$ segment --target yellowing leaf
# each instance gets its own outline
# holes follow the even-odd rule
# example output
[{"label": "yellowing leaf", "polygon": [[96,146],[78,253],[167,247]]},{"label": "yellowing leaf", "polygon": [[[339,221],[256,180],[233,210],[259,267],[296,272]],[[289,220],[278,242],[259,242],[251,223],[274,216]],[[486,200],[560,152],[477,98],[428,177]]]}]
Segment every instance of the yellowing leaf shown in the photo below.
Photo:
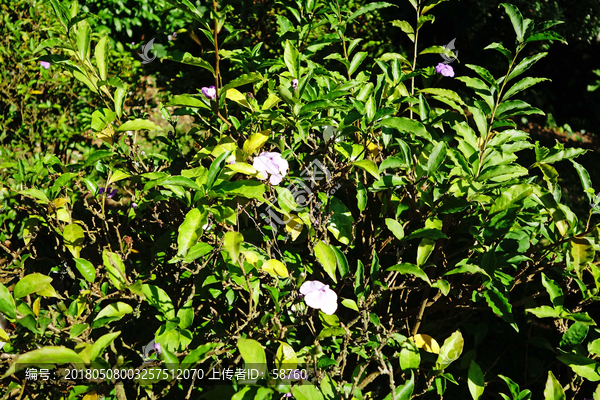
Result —
[{"label": "yellowing leaf", "polygon": [[132,175],[123,170],[117,170],[119,169],[115,170],[114,170],[109,180],[108,185],[109,185],[120,180],[125,179],[131,176]]},{"label": "yellowing leaf", "polygon": [[284,264],[279,261],[280,260],[272,259],[265,262],[262,266],[262,270],[268,273],[273,277],[277,276],[287,278],[289,275],[288,271]]},{"label": "yellowing leaf", "polygon": [[217,157],[223,153],[227,151],[233,151],[237,150],[237,145],[235,141],[230,137],[229,136],[225,136],[220,139],[220,140],[218,144],[214,147],[211,153],[212,156]]},{"label": "yellowing leaf", "polygon": [[227,164],[226,167],[236,172],[252,176],[258,172],[254,167],[249,164],[241,162],[237,162],[233,164]]},{"label": "yellowing leaf", "polygon": [[115,132],[113,127],[112,124],[108,124],[106,128],[105,128],[100,132],[96,134],[97,138],[111,145],[114,143],[115,136]]},{"label": "yellowing leaf", "polygon": [[227,90],[226,94],[226,98],[235,102],[243,106],[252,110],[251,106],[248,102],[244,94],[243,94],[236,89],[232,88]]},{"label": "yellowing leaf", "polygon": [[284,342],[280,342],[280,346],[276,353],[275,360],[275,364],[278,369],[295,369],[298,361],[296,353],[294,349],[288,344]]},{"label": "yellowing leaf", "polygon": [[424,334],[418,334],[410,338],[415,344],[418,347],[430,353],[439,354],[440,350],[440,346],[431,336]]},{"label": "yellowing leaf", "polygon": [[243,251],[241,252],[244,256],[246,261],[252,265],[256,265],[256,264],[259,259],[258,254],[252,251]]},{"label": "yellowing leaf", "polygon": [[282,100],[277,96],[273,94],[270,94],[263,104],[262,109],[263,110],[267,110],[271,108],[279,102]]},{"label": "yellowing leaf", "polygon": [[367,146],[368,151],[369,151],[372,156],[378,156],[380,151],[380,149],[375,143],[371,142],[369,142]]},{"label": "yellowing leaf", "polygon": [[68,199],[64,198],[55,198],[51,203],[56,209],[60,208],[68,202]]},{"label": "yellowing leaf", "polygon": [[0,329],[0,340],[4,341],[5,342],[10,342],[10,339],[7,333],[1,328]]},{"label": "yellowing leaf", "polygon": [[244,143],[243,147],[243,151],[246,157],[252,155],[257,151],[266,143],[270,136],[271,131],[267,129],[251,135]]},{"label": "yellowing leaf", "polygon": [[94,391],[87,393],[83,398],[83,400],[97,400],[98,398],[97,393]]},{"label": "yellowing leaf", "polygon": [[299,217],[292,214],[291,217],[292,217],[287,223],[285,227],[286,231],[291,234],[292,240],[293,241],[295,241],[301,233],[303,229],[303,223],[301,219]]},{"label": "yellowing leaf", "polygon": [[41,298],[39,296],[34,302],[32,308],[33,311],[36,317],[39,317],[40,306],[40,302]]}]

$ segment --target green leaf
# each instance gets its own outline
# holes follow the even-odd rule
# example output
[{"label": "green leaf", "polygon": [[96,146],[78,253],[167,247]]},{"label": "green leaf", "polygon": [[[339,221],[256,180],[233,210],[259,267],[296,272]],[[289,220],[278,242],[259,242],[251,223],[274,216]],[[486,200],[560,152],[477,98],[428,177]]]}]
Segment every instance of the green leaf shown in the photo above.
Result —
[{"label": "green leaf", "polygon": [[435,370],[443,370],[447,368],[451,363],[459,358],[462,353],[464,344],[464,340],[461,332],[457,330],[450,337],[446,339],[440,350],[436,363]]},{"label": "green leaf", "polygon": [[385,221],[386,225],[388,228],[394,235],[397,239],[402,240],[404,237],[404,230],[402,224],[395,220],[394,219],[386,218]]},{"label": "green leaf", "polygon": [[248,74],[244,74],[234,79],[225,85],[220,89],[220,94],[226,93],[228,89],[233,88],[237,88],[237,87],[253,83],[262,80],[263,78],[261,74],[257,72],[253,72]]},{"label": "green leaf", "polygon": [[353,165],[358,167],[367,172],[373,176],[378,180],[380,179],[380,178],[377,165],[373,161],[366,159],[364,159],[353,163]]},{"label": "green leaf", "polygon": [[89,328],[89,324],[76,324],[71,327],[71,328],[69,332],[69,335],[71,339],[77,337],[87,329]]},{"label": "green leaf", "polygon": [[320,240],[314,247],[314,253],[316,258],[318,259],[326,273],[330,276],[333,281],[337,283],[336,272],[336,263],[337,261],[335,252],[332,250],[331,246],[327,244]]},{"label": "green leaf", "polygon": [[359,52],[354,55],[349,67],[348,72],[350,75],[354,74],[366,57],[367,57],[368,53],[366,52]]},{"label": "green leaf", "polygon": [[124,264],[119,255],[115,253],[104,250],[102,255],[103,259],[103,263],[108,273],[109,278],[115,287],[119,290],[125,289],[127,285],[126,280],[126,273]]},{"label": "green leaf", "polygon": [[295,399],[300,400],[324,400],[323,394],[312,384],[307,382],[300,385],[294,385],[292,388],[292,392]]},{"label": "green leaf", "polygon": [[547,291],[550,296],[551,301],[554,307],[562,307],[564,303],[564,296],[561,288],[552,280],[547,278],[543,272],[541,275],[542,281],[543,286],[545,287]]},{"label": "green leaf", "polygon": [[200,242],[190,248],[187,254],[184,259],[184,263],[190,263],[199,258],[209,253],[213,250],[213,247],[206,243]]},{"label": "green leaf", "polygon": [[2,379],[6,378],[23,369],[29,368],[33,366],[43,366],[47,369],[50,365],[57,365],[73,363],[80,367],[82,367],[84,363],[83,359],[74,351],[62,346],[48,346],[19,355],[16,359],[15,359],[8,370],[2,377]]},{"label": "green leaf", "polygon": [[401,29],[409,38],[413,43],[415,39],[414,28],[406,21],[395,20],[391,22],[392,25]]},{"label": "green leaf", "polygon": [[289,72],[293,78],[297,79],[300,78],[300,55],[298,51],[291,41],[287,40],[284,47],[284,62],[287,67]]},{"label": "green leaf", "polygon": [[560,346],[570,347],[574,347],[582,343],[585,339],[588,333],[589,329],[589,325],[580,322],[576,322],[569,327],[569,329],[563,335],[560,342]]},{"label": "green leaf", "polygon": [[76,262],[76,267],[87,282],[94,283],[96,276],[96,270],[92,263],[84,259],[80,258],[74,258],[75,264]]},{"label": "green leaf", "polygon": [[266,368],[266,355],[264,350],[261,344],[255,340],[251,339],[239,338],[237,342],[237,347],[245,363],[253,366],[264,365]]},{"label": "green leaf", "polygon": [[101,356],[103,351],[119,336],[121,332],[117,331],[118,332],[109,333],[102,336],[95,341],[91,348],[90,355],[90,361],[94,361],[97,357]]},{"label": "green leaf", "polygon": [[430,0],[423,6],[422,10],[422,14],[426,14],[428,12],[432,9],[439,4],[449,0]]},{"label": "green leaf", "polygon": [[85,236],[83,229],[77,224],[70,224],[65,227],[63,233],[63,237],[65,245],[67,248],[75,258],[78,258],[80,254]]},{"label": "green leaf", "polygon": [[490,214],[492,214],[505,210],[514,206],[522,200],[530,196],[533,192],[533,187],[528,184],[518,184],[520,185],[515,185],[507,189],[498,197],[493,205],[490,210]]},{"label": "green leaf", "polygon": [[583,187],[584,193],[586,194],[590,204],[593,204],[595,200],[593,194],[594,193],[590,176],[588,172],[582,165],[578,163],[571,159],[571,162],[575,168],[577,172]]},{"label": "green leaf", "polygon": [[170,55],[161,58],[161,64],[164,60],[168,60],[175,61],[181,63],[200,67],[210,71],[214,78],[216,72],[210,63],[198,57],[193,56],[187,52],[183,53],[177,50],[168,53]]},{"label": "green leaf", "polygon": [[422,50],[419,54],[419,55],[428,54],[441,54],[445,55],[450,58],[455,59],[457,55],[453,53],[452,50],[442,46],[432,46]]},{"label": "green leaf", "polygon": [[523,79],[515,84],[506,92],[502,98],[502,102],[506,100],[518,93],[530,87],[535,85],[540,82],[549,81],[549,79],[545,78],[536,78],[528,77]]},{"label": "green leaf", "polygon": [[201,108],[210,110],[211,108],[205,102],[198,98],[194,97],[194,95],[173,95],[170,99],[166,105],[169,106],[175,106],[186,107]]},{"label": "green leaf", "polygon": [[113,321],[119,320],[125,315],[133,312],[133,308],[129,304],[122,302],[116,302],[118,303],[113,303],[103,308],[94,319],[92,325],[92,329],[95,329],[105,325]]},{"label": "green leaf", "polygon": [[550,317],[555,318],[559,318],[560,314],[558,311],[551,307],[547,306],[541,306],[536,308],[530,309],[526,309],[526,312],[529,312],[535,315],[539,318],[546,318]]},{"label": "green leaf", "polygon": [[[414,373],[415,372],[411,371],[411,378],[402,385],[396,387],[395,395],[396,400],[411,400],[414,387]],[[383,400],[392,400],[392,393],[389,393]]]},{"label": "green leaf", "polygon": [[468,372],[468,387],[471,394],[473,400],[478,400],[484,392],[485,387],[485,383],[483,374],[481,369],[475,361],[471,360]]},{"label": "green leaf", "polygon": [[484,48],[485,49],[492,49],[496,50],[505,56],[509,62],[513,60],[513,55],[511,51],[507,49],[500,43],[493,43]]},{"label": "green leaf", "polygon": [[443,97],[451,100],[465,107],[466,105],[462,98],[455,92],[451,90],[439,88],[425,88],[418,91],[421,93],[426,93],[435,95]]},{"label": "green leaf", "polygon": [[316,340],[321,340],[325,338],[336,336],[343,336],[345,335],[345,331],[343,328],[339,327],[334,327],[332,328],[328,328],[322,329],[318,336]]},{"label": "green leaf", "polygon": [[593,262],[595,255],[595,251],[593,246],[587,238],[572,238],[568,243],[569,256],[567,260],[567,264],[569,268],[573,268],[581,281],[582,278],[582,271],[586,267],[588,262]]},{"label": "green leaf", "polygon": [[438,279],[431,285],[432,287],[437,288],[441,291],[444,296],[447,296],[450,290],[450,286],[449,282],[443,279]]},{"label": "green leaf", "polygon": [[241,243],[243,242],[244,238],[242,234],[238,232],[234,232],[228,231],[230,232],[226,232],[223,238],[223,246],[228,253],[233,263],[237,264],[240,251]]},{"label": "green leaf", "polygon": [[29,196],[39,200],[43,203],[49,203],[49,200],[45,193],[38,189],[27,189],[19,192],[20,194]]},{"label": "green leaf", "polygon": [[255,180],[237,180],[239,181],[225,182],[219,185],[213,187],[213,190],[221,197],[241,196],[250,199],[255,199],[264,202],[264,192],[267,190],[265,185]]},{"label": "green leaf", "polygon": [[225,151],[216,158],[211,165],[208,172],[207,182],[206,185],[208,190],[210,190],[218,176],[224,167],[226,159],[228,158],[232,151]]},{"label": "green leaf", "polygon": [[374,2],[366,5],[360,8],[351,15],[346,21],[348,24],[359,16],[373,11],[378,9],[385,8],[392,6],[394,5],[389,3],[383,2]]},{"label": "green leaf", "polygon": [[276,353],[275,358],[275,365],[277,369],[296,369],[297,364],[298,360],[296,353],[292,346],[284,342],[280,342],[280,345]]},{"label": "green leaf", "polygon": [[508,82],[517,77],[526,71],[538,61],[549,53],[543,52],[525,58],[513,69],[508,78]]},{"label": "green leaf", "polygon": [[482,67],[475,65],[470,64],[466,64],[466,66],[474,71],[486,82],[497,90],[498,92],[499,88],[495,78],[493,76],[488,70]]},{"label": "green leaf", "polygon": [[482,268],[476,265],[472,264],[467,264],[456,268],[450,271],[445,273],[444,276],[449,275],[451,275],[459,273],[472,273],[470,274],[478,273],[484,275],[488,278],[491,279],[490,275]]},{"label": "green leaf", "polygon": [[344,278],[349,272],[349,267],[347,259],[343,252],[335,246],[330,246],[330,248],[334,251],[336,258],[336,262],[341,278]]},{"label": "green leaf", "polygon": [[574,354],[565,354],[567,355],[558,356],[557,359],[562,362],[568,366],[577,374],[592,382],[600,381],[600,364],[593,360],[580,355]]},{"label": "green leaf", "polygon": [[26,296],[30,294],[35,293],[47,287],[53,279],[45,275],[38,273],[33,273],[25,276],[17,282],[13,290],[14,299],[18,299]]},{"label": "green leaf", "polygon": [[4,285],[0,283],[0,311],[8,317],[12,319],[16,319],[16,307],[14,298],[8,290]]},{"label": "green leaf", "polygon": [[548,377],[543,394],[544,394],[544,400],[567,400],[562,386],[555,377],[552,372],[553,371],[548,371]]},{"label": "green leaf", "polygon": [[399,358],[401,370],[405,371],[411,369],[416,369],[420,366],[421,359],[418,347],[411,340],[407,340],[402,344]]},{"label": "green leaf", "polygon": [[95,50],[95,57],[99,75],[101,80],[107,80],[108,61],[107,63],[108,43],[108,36],[103,36],[96,45]]},{"label": "green leaf", "polygon": [[431,136],[423,124],[417,121],[408,118],[402,117],[390,117],[382,120],[379,124],[381,126],[396,129],[401,132],[412,134],[427,140],[430,141],[432,140]]},{"label": "green leaf", "polygon": [[146,299],[151,306],[155,307],[164,315],[167,320],[173,319],[175,316],[175,310],[172,302],[170,298],[166,292],[159,287],[152,285],[144,284],[142,288],[143,293]]},{"label": "green leaf", "polygon": [[432,240],[445,239],[449,238],[439,229],[422,228],[415,231],[408,235],[405,239],[408,240],[419,238],[427,238]]},{"label": "green leaf", "polygon": [[357,206],[360,212],[364,211],[366,209],[368,198],[367,191],[365,187],[362,183],[358,182],[357,195]]},{"label": "green leaf", "polygon": [[191,326],[192,326],[194,318],[194,309],[192,300],[190,300],[181,308],[177,312],[176,316],[180,321],[178,325],[180,329],[186,329]]},{"label": "green leaf", "polygon": [[196,208],[192,208],[186,215],[184,222],[178,227],[178,236],[177,240],[178,248],[177,257],[185,257],[188,253],[189,249],[195,245],[198,241],[199,236],[202,234],[202,227],[206,221],[206,212],[202,212]]},{"label": "green leaf", "polygon": [[351,299],[346,299],[342,301],[341,304],[348,308],[353,310],[357,312],[359,312],[358,306],[357,305],[355,301]]},{"label": "green leaf", "polygon": [[426,262],[429,257],[433,251],[435,247],[435,241],[427,238],[423,238],[419,244],[417,251],[417,259],[416,257],[417,266],[422,267]]},{"label": "green leaf", "polygon": [[523,19],[522,15],[518,9],[514,5],[506,3],[499,4],[504,7],[507,14],[508,14],[512,24],[517,37],[517,41],[520,43],[523,42],[524,38],[525,31],[524,30]]},{"label": "green leaf", "polygon": [[152,130],[160,128],[152,122],[147,120],[140,119],[136,119],[127,121],[117,128],[117,132],[125,131],[148,130]]},{"label": "green leaf", "polygon": [[427,171],[431,174],[435,173],[438,169],[446,157],[446,146],[445,142],[438,142],[432,151],[429,157],[427,165]]},{"label": "green leaf", "polygon": [[343,202],[336,197],[330,198],[329,208],[333,213],[330,217],[327,223],[327,228],[334,236],[338,240],[342,243],[348,245],[354,237],[353,232],[353,227],[354,219],[350,211]]},{"label": "green leaf", "polygon": [[91,38],[91,30],[89,25],[86,21],[82,21],[81,25],[77,31],[77,45],[79,57],[84,63],[89,55],[90,46]]},{"label": "green leaf", "polygon": [[488,304],[492,309],[495,314],[501,316],[504,321],[508,322],[518,333],[519,330],[517,325],[514,320],[512,313],[512,305],[508,301],[508,300],[502,293],[495,289],[489,289],[483,294]]},{"label": "green leaf", "polygon": [[415,265],[408,263],[398,264],[393,266],[386,269],[386,271],[391,272],[398,272],[402,274],[408,274],[413,275],[421,279],[430,285],[432,284],[426,273],[422,269]]}]

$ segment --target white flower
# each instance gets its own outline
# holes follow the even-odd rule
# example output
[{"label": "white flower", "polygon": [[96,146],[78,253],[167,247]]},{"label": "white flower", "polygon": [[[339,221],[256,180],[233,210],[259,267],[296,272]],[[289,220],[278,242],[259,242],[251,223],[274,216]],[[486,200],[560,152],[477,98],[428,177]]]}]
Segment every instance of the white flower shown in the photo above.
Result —
[{"label": "white flower", "polygon": [[254,158],[253,166],[257,171],[262,172],[258,179],[267,179],[270,175],[270,183],[273,185],[278,185],[283,179],[283,178],[287,173],[289,166],[288,162],[282,158],[280,153],[272,152],[264,152]]},{"label": "white flower", "polygon": [[319,281],[305,281],[300,288],[300,293],[305,295],[304,300],[307,305],[315,309],[319,309],[326,314],[330,315],[334,314],[337,309],[337,294],[326,285]]}]

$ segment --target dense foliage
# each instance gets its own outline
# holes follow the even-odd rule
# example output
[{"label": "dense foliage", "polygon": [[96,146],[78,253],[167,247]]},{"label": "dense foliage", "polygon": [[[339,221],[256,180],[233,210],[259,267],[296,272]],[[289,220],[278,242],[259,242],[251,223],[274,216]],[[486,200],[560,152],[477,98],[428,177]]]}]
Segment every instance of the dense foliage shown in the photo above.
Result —
[{"label": "dense foliage", "polygon": [[[27,155],[9,147],[2,148],[0,199],[2,278],[0,300],[4,397],[9,398],[159,399],[206,398],[257,399],[360,399],[463,398],[544,399],[600,398],[600,332],[596,327],[600,272],[595,251],[600,250],[600,234],[594,214],[600,211],[588,172],[574,160],[586,150],[535,144],[514,119],[545,112],[519,99],[527,89],[548,79],[526,76],[531,67],[548,55],[538,44],[565,41],[555,30],[560,22],[528,20],[513,4],[500,4],[513,35],[479,50],[501,55],[505,71],[497,77],[481,65],[460,64],[451,49],[422,41],[423,32],[432,29],[439,0],[408,0],[414,15],[389,24],[412,44],[403,55],[354,37],[371,14],[394,6],[384,2],[363,4],[302,0],[278,4],[285,12],[277,15],[276,48],[247,42],[234,7],[214,3],[200,7],[187,0],[168,0],[182,31],[192,32],[204,47],[201,55],[164,45],[159,63],[196,68],[205,83],[186,94],[173,95],[157,105],[162,121],[152,119],[135,94],[130,70],[116,67],[127,58],[123,46],[111,41],[95,16],[73,2],[48,1],[53,15],[46,39],[33,40],[19,57],[39,56],[34,74],[84,101],[90,110],[75,108],[60,135],[68,142],[73,129],[93,131],[95,137],[61,147],[59,154],[42,149]],[[557,165],[561,161],[577,172],[590,207],[582,219],[563,201]],[[31,369],[50,371],[50,380],[31,378]],[[20,134],[29,125],[19,120],[14,131]],[[65,96],[63,108],[70,110],[76,102]],[[23,118],[2,109],[2,118]],[[468,96],[447,88],[451,82]],[[28,141],[15,135],[6,142]]]}]

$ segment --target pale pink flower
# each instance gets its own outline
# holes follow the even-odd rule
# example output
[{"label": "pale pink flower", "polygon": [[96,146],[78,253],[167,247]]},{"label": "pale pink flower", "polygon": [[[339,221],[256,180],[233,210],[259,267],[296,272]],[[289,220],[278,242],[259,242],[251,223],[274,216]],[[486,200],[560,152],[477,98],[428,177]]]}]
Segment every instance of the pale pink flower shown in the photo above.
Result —
[{"label": "pale pink flower", "polygon": [[215,86],[212,86],[208,87],[202,87],[201,91],[208,99],[213,100],[215,99],[217,94],[216,92],[216,88]]},{"label": "pale pink flower", "polygon": [[267,179],[270,175],[270,183],[273,185],[278,185],[283,179],[283,178],[287,173],[289,166],[288,162],[282,158],[280,153],[272,152],[264,152],[254,158],[253,167],[262,174],[263,177],[259,176],[260,179]]},{"label": "pale pink flower", "polygon": [[315,309],[319,309],[326,314],[330,315],[334,314],[337,309],[337,294],[326,285],[319,281],[305,281],[300,288],[300,293],[304,295],[304,300],[307,305]]},{"label": "pale pink flower", "polygon": [[40,61],[40,64],[43,68],[48,69],[50,68],[51,64],[50,62],[42,61]]}]

